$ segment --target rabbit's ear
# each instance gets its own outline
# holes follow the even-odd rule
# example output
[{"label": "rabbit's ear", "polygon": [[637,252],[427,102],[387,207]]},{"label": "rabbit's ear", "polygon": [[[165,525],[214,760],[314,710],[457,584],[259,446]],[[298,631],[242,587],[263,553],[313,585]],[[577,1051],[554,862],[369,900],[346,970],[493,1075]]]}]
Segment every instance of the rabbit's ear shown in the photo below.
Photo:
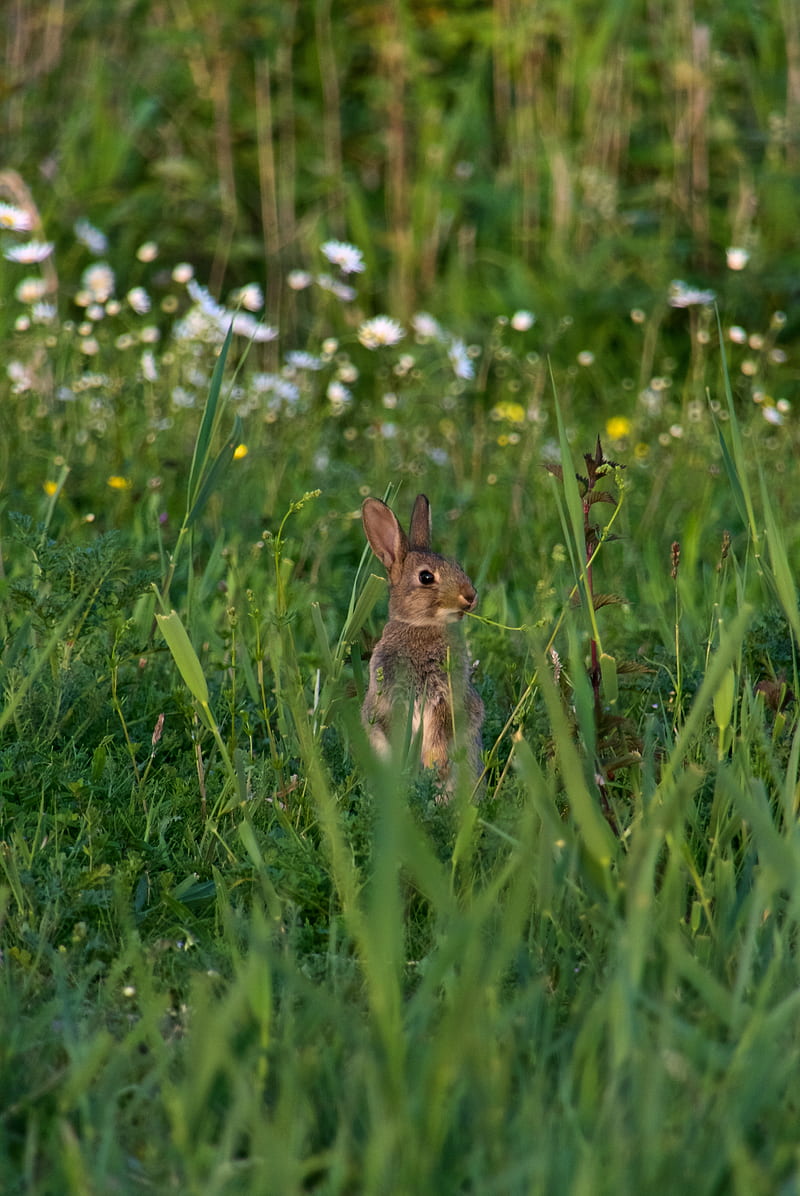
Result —
[{"label": "rabbit's ear", "polygon": [[419,550],[430,550],[432,530],[431,514],[429,501],[423,493],[416,498],[412,512],[409,533],[409,542],[412,549]]},{"label": "rabbit's ear", "polygon": [[400,575],[408,550],[408,541],[396,517],[389,507],[379,499],[367,498],[362,505],[362,522],[367,539],[375,554],[381,561],[393,580]]}]

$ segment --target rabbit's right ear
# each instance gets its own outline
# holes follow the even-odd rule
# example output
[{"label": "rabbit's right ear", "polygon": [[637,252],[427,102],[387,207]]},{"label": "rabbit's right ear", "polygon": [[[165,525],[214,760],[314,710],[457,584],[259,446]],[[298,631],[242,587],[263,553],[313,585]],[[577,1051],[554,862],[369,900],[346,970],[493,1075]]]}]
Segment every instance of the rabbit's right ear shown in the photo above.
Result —
[{"label": "rabbit's right ear", "polygon": [[362,506],[362,522],[367,539],[373,551],[388,571],[390,579],[394,580],[400,575],[408,550],[408,541],[395,515],[387,505],[380,500],[373,498],[366,498]]},{"label": "rabbit's right ear", "polygon": [[409,543],[412,548],[418,550],[429,550],[431,545],[432,526],[430,506],[429,501],[424,494],[419,494],[416,499],[413,507],[409,531]]}]

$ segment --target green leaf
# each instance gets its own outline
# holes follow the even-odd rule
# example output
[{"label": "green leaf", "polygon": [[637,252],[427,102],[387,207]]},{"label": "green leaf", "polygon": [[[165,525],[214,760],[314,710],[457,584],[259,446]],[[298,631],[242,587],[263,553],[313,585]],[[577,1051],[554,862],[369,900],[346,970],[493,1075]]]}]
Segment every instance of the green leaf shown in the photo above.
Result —
[{"label": "green leaf", "polygon": [[209,695],[208,688],[201,664],[188,635],[176,611],[172,610],[168,615],[156,614],[156,620],[183,679],[195,699],[204,707],[208,707]]}]

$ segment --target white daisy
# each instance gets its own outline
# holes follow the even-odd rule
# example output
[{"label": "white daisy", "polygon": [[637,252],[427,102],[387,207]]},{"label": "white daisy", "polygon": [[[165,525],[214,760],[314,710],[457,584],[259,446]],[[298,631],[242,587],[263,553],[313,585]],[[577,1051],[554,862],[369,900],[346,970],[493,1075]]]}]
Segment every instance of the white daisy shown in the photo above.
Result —
[{"label": "white daisy", "polygon": [[357,293],[355,289],[343,283],[327,274],[323,274],[316,277],[317,285],[322,289],[334,295],[341,300],[345,302],[350,302],[356,298]]},{"label": "white daisy", "polygon": [[258,343],[264,343],[276,339],[278,335],[277,330],[259,321],[247,312],[240,312],[232,315],[233,332]]},{"label": "white daisy", "polygon": [[25,304],[32,304],[38,302],[43,299],[47,292],[48,285],[45,279],[38,277],[25,277],[17,286],[14,293],[18,301]]},{"label": "white daisy", "polygon": [[365,268],[362,251],[351,244],[335,240],[328,240],[321,247],[321,251],[328,261],[339,267],[343,274],[358,273],[363,272]]},{"label": "white daisy", "polygon": [[748,265],[750,255],[748,251],[741,247],[732,246],[726,249],[726,263],[728,268],[735,271],[741,271]]},{"label": "white daisy", "polygon": [[511,316],[510,321],[511,327],[517,331],[527,331],[532,327],[535,321],[535,316],[532,312],[523,309],[517,311]]},{"label": "white daisy", "polygon": [[668,295],[669,306],[676,308],[686,308],[692,306],[704,306],[712,304],[715,299],[715,293],[710,290],[702,290],[690,287],[681,280],[673,280],[670,284]]},{"label": "white daisy", "polygon": [[91,264],[83,273],[81,279],[81,288],[89,295],[89,302],[105,303],[113,294],[115,285],[115,277],[113,271],[109,265],[102,262]]},{"label": "white daisy", "polygon": [[311,285],[313,281],[313,275],[307,271],[296,269],[290,272],[287,276],[287,285],[292,289],[297,291],[305,289]]},{"label": "white daisy", "polygon": [[81,219],[74,224],[74,230],[77,240],[87,248],[92,253],[99,256],[105,253],[108,248],[107,237],[87,220]]},{"label": "white daisy", "polygon": [[151,308],[151,301],[149,296],[143,287],[139,286],[133,288],[128,292],[126,297],[129,304],[135,313],[141,315],[147,314]]},{"label": "white daisy", "polygon": [[464,380],[470,380],[474,378],[475,371],[473,362],[469,355],[467,348],[463,340],[459,338],[454,338],[448,348],[448,356],[454,373],[457,378]]},{"label": "white daisy", "polygon": [[30,213],[15,205],[0,202],[0,229],[7,231],[20,232],[30,231],[33,223]]},{"label": "white daisy", "polygon": [[444,337],[443,329],[439,323],[433,316],[426,312],[419,312],[411,317],[411,324],[416,336],[422,340],[434,340],[441,341]]},{"label": "white daisy", "polygon": [[3,255],[7,260],[25,264],[33,264],[41,262],[51,255],[55,243],[33,240],[23,244],[13,245],[4,250]]},{"label": "white daisy", "polygon": [[380,315],[361,323],[357,333],[360,343],[369,349],[374,350],[384,346],[396,345],[406,334],[400,324],[390,316]]}]

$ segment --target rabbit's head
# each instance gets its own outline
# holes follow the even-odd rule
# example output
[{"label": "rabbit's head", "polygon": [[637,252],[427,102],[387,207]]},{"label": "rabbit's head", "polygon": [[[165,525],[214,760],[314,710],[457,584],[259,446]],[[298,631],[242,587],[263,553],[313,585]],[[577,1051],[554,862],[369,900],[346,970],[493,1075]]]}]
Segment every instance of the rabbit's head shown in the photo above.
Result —
[{"label": "rabbit's head", "polygon": [[459,620],[477,606],[477,593],[470,579],[457,563],[430,550],[431,528],[430,505],[425,495],[418,495],[415,501],[408,536],[403,530],[391,509],[379,499],[367,498],[362,506],[362,520],[368,542],[387,570],[390,586],[389,619],[419,626],[439,625]]}]

